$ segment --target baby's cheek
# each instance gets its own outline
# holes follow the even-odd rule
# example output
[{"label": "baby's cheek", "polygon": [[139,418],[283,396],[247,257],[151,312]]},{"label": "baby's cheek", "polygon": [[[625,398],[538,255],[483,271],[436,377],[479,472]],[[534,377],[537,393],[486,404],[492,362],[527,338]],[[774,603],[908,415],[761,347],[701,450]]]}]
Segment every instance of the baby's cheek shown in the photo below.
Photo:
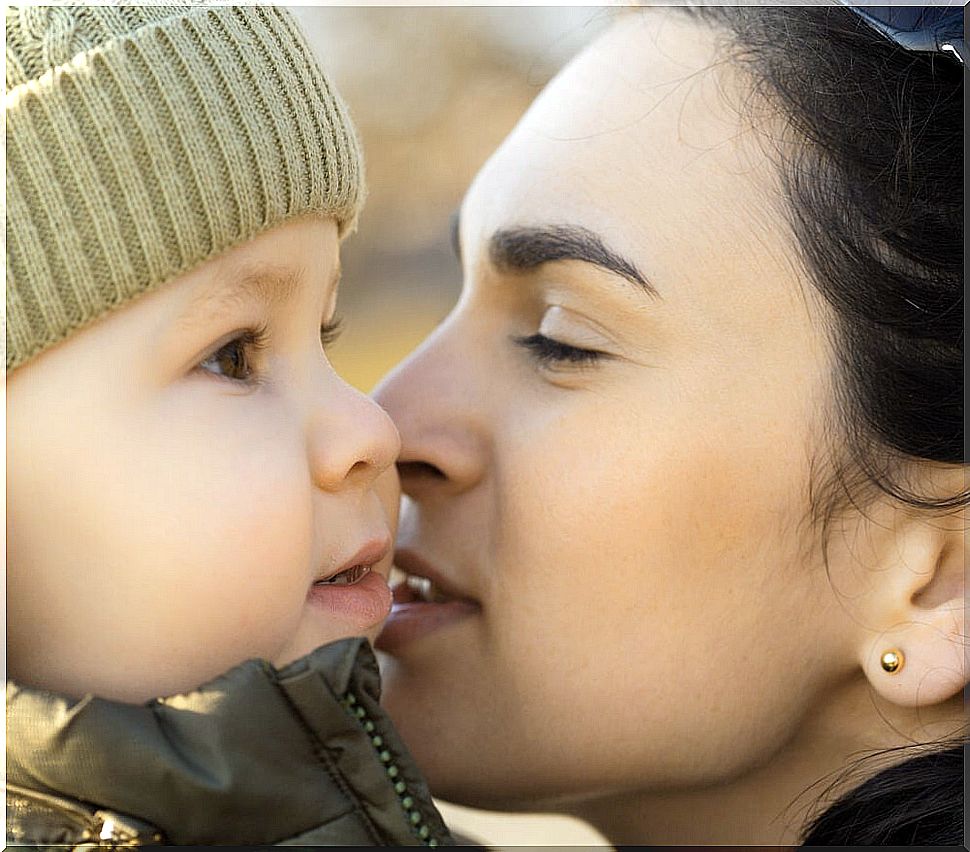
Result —
[{"label": "baby's cheek", "polygon": [[306,472],[282,456],[275,460],[263,458],[259,464],[241,457],[230,476],[211,477],[207,482],[196,482],[191,500],[181,504],[179,541],[184,542],[182,595],[194,590],[193,614],[210,626],[201,630],[226,659],[236,662],[251,656],[270,657],[294,630],[298,621],[312,570],[312,502]]},{"label": "baby's cheek", "polygon": [[238,580],[233,581],[238,587],[236,599],[242,621],[261,634],[285,636],[298,619],[312,574],[313,524],[310,496],[299,498],[281,489],[276,492],[269,490],[260,498],[240,509],[227,536],[226,547],[231,550]]}]

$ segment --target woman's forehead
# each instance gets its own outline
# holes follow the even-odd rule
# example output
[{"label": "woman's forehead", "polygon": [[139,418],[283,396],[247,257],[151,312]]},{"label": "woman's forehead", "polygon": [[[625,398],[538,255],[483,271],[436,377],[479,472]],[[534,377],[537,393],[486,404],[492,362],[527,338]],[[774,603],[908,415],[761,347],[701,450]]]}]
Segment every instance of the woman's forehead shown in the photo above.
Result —
[{"label": "woman's forehead", "polygon": [[658,281],[687,274],[686,267],[724,279],[731,275],[744,280],[752,266],[768,264],[790,276],[791,239],[784,222],[783,198],[775,165],[767,155],[763,139],[739,108],[747,94],[745,77],[718,54],[715,32],[672,9],[654,9],[628,16],[590,46],[552,82],[478,176],[462,209],[462,245],[469,254],[497,232],[512,226],[566,225],[587,228],[636,263]]},{"label": "woman's forehead", "polygon": [[738,208],[772,181],[774,172],[751,126],[737,107],[744,95],[742,76],[716,53],[714,33],[673,10],[652,10],[623,19],[579,56],[547,87],[482,171],[469,193],[469,200],[495,215],[529,217],[533,212],[545,214],[551,198],[564,216],[587,210],[616,210],[615,217],[627,221],[650,205],[661,207],[689,196],[699,202],[684,210],[695,228],[704,204],[701,199],[722,195],[727,203],[726,215],[736,215]]}]

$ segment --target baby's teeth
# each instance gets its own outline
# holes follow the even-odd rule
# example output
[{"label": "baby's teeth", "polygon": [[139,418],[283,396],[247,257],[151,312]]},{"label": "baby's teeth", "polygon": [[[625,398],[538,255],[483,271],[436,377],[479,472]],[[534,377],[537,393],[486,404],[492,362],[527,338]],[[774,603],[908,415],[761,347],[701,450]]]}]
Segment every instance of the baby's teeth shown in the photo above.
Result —
[{"label": "baby's teeth", "polygon": [[317,584],[342,585],[349,585],[354,584],[363,578],[369,571],[369,566],[363,565],[358,565],[353,567],[324,580],[317,581]]},{"label": "baby's teeth", "polygon": [[347,584],[353,584],[360,581],[369,571],[369,566],[363,565],[358,565],[346,572],[347,578],[346,580]]}]

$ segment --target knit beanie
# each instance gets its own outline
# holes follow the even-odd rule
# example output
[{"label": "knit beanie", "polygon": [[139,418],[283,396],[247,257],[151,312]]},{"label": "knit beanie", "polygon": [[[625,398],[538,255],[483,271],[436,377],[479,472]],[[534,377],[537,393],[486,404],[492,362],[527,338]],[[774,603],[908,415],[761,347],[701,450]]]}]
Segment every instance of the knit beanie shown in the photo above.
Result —
[{"label": "knit beanie", "polygon": [[345,107],[329,85],[290,13],[268,6],[57,6],[8,7],[6,11],[6,367],[10,371],[99,317],[218,254],[296,216],[313,213],[335,217],[341,236],[354,227],[363,195],[360,149]]}]

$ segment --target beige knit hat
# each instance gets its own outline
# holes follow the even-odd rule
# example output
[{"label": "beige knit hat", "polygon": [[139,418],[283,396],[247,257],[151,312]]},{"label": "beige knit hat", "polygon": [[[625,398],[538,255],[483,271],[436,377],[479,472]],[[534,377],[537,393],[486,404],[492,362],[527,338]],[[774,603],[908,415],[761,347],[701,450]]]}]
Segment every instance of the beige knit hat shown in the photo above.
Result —
[{"label": "beige knit hat", "polygon": [[9,6],[6,12],[6,229],[7,369],[12,370],[95,319],[206,260],[296,215],[316,213],[335,217],[342,235],[354,226],[363,194],[361,161],[357,139],[343,104],[328,84],[290,13],[270,7],[138,6]]}]

